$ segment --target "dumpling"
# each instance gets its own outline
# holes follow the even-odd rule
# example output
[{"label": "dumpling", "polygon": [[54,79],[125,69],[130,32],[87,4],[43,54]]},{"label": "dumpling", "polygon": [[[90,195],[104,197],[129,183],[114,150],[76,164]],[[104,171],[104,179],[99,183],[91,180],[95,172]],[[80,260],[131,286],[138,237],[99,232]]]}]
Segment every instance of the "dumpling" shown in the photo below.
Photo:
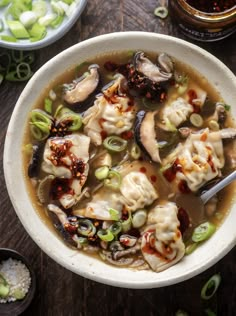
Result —
[{"label": "dumpling", "polygon": [[178,145],[176,149],[168,156],[163,161],[163,166],[170,164],[174,164],[178,165],[175,179],[173,181],[177,182],[177,188],[182,181],[185,181],[188,187],[192,192],[196,191],[208,181],[220,175],[224,164],[224,159],[223,146],[220,132],[209,132],[209,129],[205,129],[198,133],[191,133],[185,142]]},{"label": "dumpling", "polygon": [[81,194],[81,190],[87,178],[89,167],[88,163],[89,157],[89,152],[90,138],[82,134],[78,133],[76,134],[70,135],[63,137],[59,137],[49,138],[46,143],[44,152],[43,157],[42,170],[47,173],[53,175],[57,178],[63,179],[64,182],[67,178],[72,180],[68,181],[68,191],[61,194],[59,200],[64,208],[68,208],[76,203],[76,198]]},{"label": "dumpling", "polygon": [[164,270],[168,268],[176,263],[181,260],[184,255],[185,251],[185,246],[183,242],[181,233],[179,229],[180,224],[177,215],[177,207],[175,203],[169,202],[162,205],[158,205],[148,213],[147,227],[144,232],[142,236],[141,246],[141,250],[144,258],[150,266],[155,272],[159,272]]},{"label": "dumpling", "polygon": [[134,171],[127,174],[122,180],[120,189],[122,196],[122,200],[127,210],[134,211],[142,208],[153,203],[154,200],[158,198],[157,192],[152,184],[148,179],[146,175],[141,172],[136,172]]},{"label": "dumpling", "polygon": [[194,111],[193,106],[190,104],[184,99],[180,97],[179,97],[171,103],[166,105],[164,108],[163,113],[163,120],[165,123],[167,129],[168,129],[168,125],[172,126],[177,127],[188,119],[189,115]]},{"label": "dumpling", "polygon": [[112,210],[119,212],[115,215],[119,218],[121,217],[121,212],[123,207],[120,198],[121,197],[119,192],[112,192],[112,191],[108,189],[102,188],[102,190],[100,190],[96,193],[93,196],[92,200],[87,203],[85,207],[80,208],[76,208],[73,210],[73,214],[78,216],[82,216],[90,218],[92,218],[100,220],[113,220],[114,218],[114,213]]},{"label": "dumpling", "polygon": [[125,78],[120,74],[113,83],[107,88],[103,90],[103,94],[98,96],[93,106],[87,110],[84,114],[83,118],[84,128],[84,132],[90,137],[92,142],[97,146],[101,145],[102,141],[102,134],[109,135],[115,134],[119,135],[124,132],[129,130],[132,128],[135,116],[135,113],[134,109],[131,105],[131,99],[125,94],[121,90],[121,86]]},{"label": "dumpling", "polygon": [[[149,181],[149,173],[147,169],[147,175],[146,175],[139,171],[134,170],[140,169],[140,165],[134,162],[132,165],[128,164],[128,165],[119,169],[116,169],[120,174],[122,178],[120,189],[116,191],[114,191],[111,189],[103,187],[96,192],[93,196],[91,201],[90,201],[83,207],[75,207],[73,211],[74,215],[82,216],[90,218],[94,218],[102,220],[113,220],[114,215],[112,209],[116,211],[119,219],[121,217],[123,208],[124,208],[130,211],[134,211],[142,208],[153,203],[154,200],[158,198],[157,188]],[[143,163],[144,167],[148,164]]]}]

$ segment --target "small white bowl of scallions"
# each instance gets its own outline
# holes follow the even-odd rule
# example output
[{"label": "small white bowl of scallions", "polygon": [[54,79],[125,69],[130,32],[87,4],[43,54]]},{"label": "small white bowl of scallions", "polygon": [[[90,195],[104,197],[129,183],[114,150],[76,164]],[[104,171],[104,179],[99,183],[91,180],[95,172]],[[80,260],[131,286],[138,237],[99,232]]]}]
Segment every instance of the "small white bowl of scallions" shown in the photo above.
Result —
[{"label": "small white bowl of scallions", "polygon": [[30,50],[37,49],[47,46],[59,39],[68,31],[80,16],[86,6],[87,0],[0,0],[0,47],[3,47],[13,49]]}]

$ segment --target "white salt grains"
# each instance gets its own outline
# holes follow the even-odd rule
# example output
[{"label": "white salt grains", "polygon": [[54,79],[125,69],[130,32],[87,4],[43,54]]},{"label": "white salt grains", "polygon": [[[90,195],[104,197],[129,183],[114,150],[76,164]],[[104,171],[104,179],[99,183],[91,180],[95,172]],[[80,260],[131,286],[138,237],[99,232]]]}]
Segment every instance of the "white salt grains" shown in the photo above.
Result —
[{"label": "white salt grains", "polygon": [[3,303],[12,302],[18,299],[23,299],[28,292],[31,282],[30,272],[29,271],[25,264],[20,261],[14,259],[10,259],[0,262],[0,273],[4,278],[7,282],[10,288],[9,295],[5,298],[0,298],[0,303]]}]

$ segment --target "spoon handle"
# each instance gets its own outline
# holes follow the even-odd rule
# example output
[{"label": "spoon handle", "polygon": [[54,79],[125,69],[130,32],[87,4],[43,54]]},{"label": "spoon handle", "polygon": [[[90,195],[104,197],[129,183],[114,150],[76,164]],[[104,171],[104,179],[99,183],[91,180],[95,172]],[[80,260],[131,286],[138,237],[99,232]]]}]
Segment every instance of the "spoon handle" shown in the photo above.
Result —
[{"label": "spoon handle", "polygon": [[201,199],[204,205],[212,196],[214,196],[218,191],[222,190],[222,189],[233,181],[236,180],[236,170],[230,174],[223,179],[210,189],[202,194],[201,197]]}]

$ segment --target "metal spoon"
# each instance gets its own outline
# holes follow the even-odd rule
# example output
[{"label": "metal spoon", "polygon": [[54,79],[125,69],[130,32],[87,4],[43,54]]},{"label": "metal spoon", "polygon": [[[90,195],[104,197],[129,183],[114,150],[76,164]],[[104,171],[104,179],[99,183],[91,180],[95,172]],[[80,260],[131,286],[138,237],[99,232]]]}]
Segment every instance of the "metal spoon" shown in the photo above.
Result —
[{"label": "metal spoon", "polygon": [[193,194],[177,194],[175,200],[177,206],[184,209],[190,213],[192,218],[193,222],[198,221],[202,219],[204,215],[204,206],[208,200],[212,197],[218,192],[233,181],[236,180],[236,170],[230,174],[207,191],[203,192],[200,196],[197,196]]}]

